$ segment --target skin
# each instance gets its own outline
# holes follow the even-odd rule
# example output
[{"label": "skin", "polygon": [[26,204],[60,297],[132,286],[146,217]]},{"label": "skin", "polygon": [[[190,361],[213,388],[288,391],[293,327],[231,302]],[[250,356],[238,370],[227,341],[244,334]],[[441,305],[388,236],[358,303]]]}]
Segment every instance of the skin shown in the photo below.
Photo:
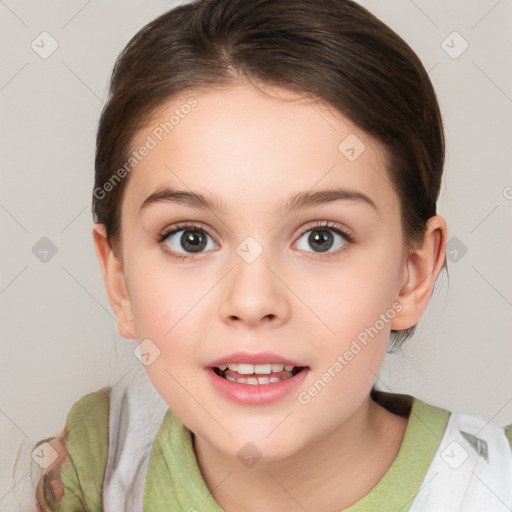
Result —
[{"label": "skin", "polygon": [[[116,257],[101,225],[94,226],[93,235],[109,298],[124,338],[150,339],[161,353],[146,369],[154,386],[176,415],[194,434],[194,447],[201,472],[216,501],[228,512],[306,510],[331,512],[349,506],[371,491],[397,455],[409,419],[389,412],[371,399],[370,392],[385,356],[390,329],[404,330],[416,324],[424,311],[445,256],[446,223],[439,215],[429,220],[423,242],[406,251],[400,216],[400,200],[388,179],[383,148],[330,106],[279,88],[260,90],[245,82],[226,89],[212,89],[195,95],[198,105],[131,171],[121,208],[121,244]],[[238,405],[219,395],[211,386],[203,366],[216,359],[239,350],[251,352],[270,351],[310,367],[307,378],[296,392],[269,405]],[[308,390],[365,329],[395,304],[402,308],[306,406],[298,402],[297,392]],[[370,196],[378,209],[354,199],[277,213],[291,193],[338,187],[355,190]],[[225,214],[162,201],[140,208],[145,199],[162,185],[218,196],[231,207]],[[180,242],[181,233],[161,245],[155,239],[160,232],[183,220],[198,223],[206,229],[208,245],[199,255],[189,252]],[[353,244],[333,232],[333,247],[324,253],[307,243],[311,230],[300,236],[302,226],[315,230],[314,221],[328,221],[352,233]],[[188,93],[165,104],[136,136],[133,147],[141,146],[153,129],[193,94]],[[367,147],[355,161],[349,161],[337,147],[350,134],[355,134]],[[253,263],[247,263],[235,250],[248,235],[256,239],[263,252]],[[252,442],[262,454],[261,461],[248,469],[236,455],[247,442]],[[172,259],[172,251],[193,255],[187,260]]]}]

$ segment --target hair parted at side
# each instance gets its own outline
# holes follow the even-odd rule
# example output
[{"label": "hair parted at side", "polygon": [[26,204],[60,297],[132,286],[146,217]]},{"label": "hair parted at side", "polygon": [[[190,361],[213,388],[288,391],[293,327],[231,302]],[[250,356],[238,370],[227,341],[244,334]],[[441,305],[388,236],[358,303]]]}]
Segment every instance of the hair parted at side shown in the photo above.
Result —
[{"label": "hair parted at side", "polygon": [[[427,220],[435,214],[444,164],[444,134],[441,116],[433,86],[419,58],[403,39],[363,7],[350,0],[197,0],[173,8],[144,26],[128,43],[117,59],[111,77],[108,100],[102,112],[97,132],[93,202],[92,209],[95,222],[104,224],[111,246],[117,251],[120,244],[121,203],[129,175],[106,193],[97,193],[128,160],[134,136],[159,106],[176,96],[213,87],[226,87],[242,82],[258,83],[280,87],[318,98],[331,105],[357,126],[381,143],[386,153],[388,175],[401,200],[403,230],[408,246],[422,239]],[[414,325],[408,331],[392,331],[391,348],[396,350],[416,330]]]}]

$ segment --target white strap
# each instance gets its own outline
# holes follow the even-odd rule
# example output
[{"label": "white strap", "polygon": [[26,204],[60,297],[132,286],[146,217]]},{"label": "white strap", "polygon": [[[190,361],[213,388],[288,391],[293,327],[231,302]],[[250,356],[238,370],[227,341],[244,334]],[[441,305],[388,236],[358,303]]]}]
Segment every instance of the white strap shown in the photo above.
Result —
[{"label": "white strap", "polygon": [[124,377],[125,382],[121,381],[111,389],[110,396],[109,431],[109,451],[103,484],[103,512],[139,512],[143,510],[144,487],[149,459],[153,444],[168,407],[154,388],[144,368],[141,365]]},{"label": "white strap", "polygon": [[510,512],[512,505],[512,453],[503,427],[490,423],[480,416],[457,413],[451,413],[446,430],[435,456],[428,470],[419,492],[408,512],[454,511],[473,512]]}]

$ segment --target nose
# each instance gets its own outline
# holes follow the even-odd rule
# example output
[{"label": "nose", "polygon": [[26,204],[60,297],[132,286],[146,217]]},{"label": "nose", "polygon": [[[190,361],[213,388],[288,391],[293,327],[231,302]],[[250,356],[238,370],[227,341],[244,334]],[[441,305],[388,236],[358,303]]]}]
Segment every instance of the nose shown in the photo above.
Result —
[{"label": "nose", "polygon": [[237,255],[233,258],[234,268],[226,277],[224,284],[224,289],[219,312],[223,321],[230,323],[237,323],[244,324],[248,327],[254,328],[261,324],[270,325],[276,327],[286,322],[290,315],[290,307],[287,287],[279,277],[279,273],[276,269],[276,265],[270,265],[264,251],[254,262],[248,262]]}]

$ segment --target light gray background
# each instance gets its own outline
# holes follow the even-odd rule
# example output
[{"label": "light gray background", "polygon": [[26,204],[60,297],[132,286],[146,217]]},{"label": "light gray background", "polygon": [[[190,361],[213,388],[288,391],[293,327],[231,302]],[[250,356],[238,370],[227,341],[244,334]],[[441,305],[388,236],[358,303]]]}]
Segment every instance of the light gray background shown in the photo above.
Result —
[{"label": "light gray background", "polygon": [[[119,337],[93,249],[91,203],[95,134],[98,118],[106,97],[107,83],[116,56],[138,29],[177,2],[153,0],[143,2],[114,0],[30,1],[0,0],[1,64],[0,68],[1,150],[0,224],[2,229],[0,284],[1,336],[0,377],[0,510],[11,500],[13,486],[23,487],[24,481],[11,479],[12,466],[18,447],[59,433],[71,406],[85,394],[118,381],[128,369],[139,364],[132,353],[136,343]],[[512,423],[512,236],[512,174],[510,169],[512,138],[512,75],[510,67],[512,0],[447,1],[443,0],[368,0],[360,2],[399,33],[420,56],[435,86],[443,113],[447,139],[447,162],[438,211],[448,220],[450,250],[458,249],[458,260],[449,261],[450,282],[442,275],[428,309],[415,336],[399,354],[387,358],[379,377],[379,387],[388,391],[409,393],[438,406],[480,415],[499,424]],[[56,51],[44,60],[30,45],[45,30],[59,43]],[[31,250],[42,237],[50,238],[58,252],[44,263]],[[464,42],[450,34],[456,30],[470,46],[459,58],[452,58]],[[453,236],[468,249],[465,255],[456,247]]]}]

